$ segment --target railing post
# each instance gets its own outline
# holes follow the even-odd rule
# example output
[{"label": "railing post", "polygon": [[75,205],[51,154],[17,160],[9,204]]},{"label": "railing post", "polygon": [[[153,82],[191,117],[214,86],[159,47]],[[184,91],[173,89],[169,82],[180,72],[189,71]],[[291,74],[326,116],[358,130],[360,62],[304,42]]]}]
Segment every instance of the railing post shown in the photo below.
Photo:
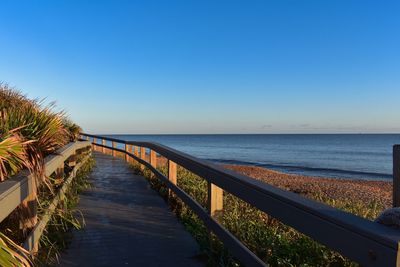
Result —
[{"label": "railing post", "polygon": [[106,152],[106,148],[104,147],[106,144],[106,140],[104,139],[102,139],[102,143],[103,147],[102,148],[102,153],[105,154]]},{"label": "railing post", "polygon": [[[146,161],[146,152],[145,147],[140,147],[140,158],[145,161]],[[142,163],[141,165],[141,170],[144,170],[145,168],[145,167]]]},{"label": "railing post", "polygon": [[393,207],[400,207],[400,145],[394,145],[393,148]]},{"label": "railing post", "polygon": [[223,189],[215,185],[210,182],[208,182],[208,202],[207,200],[208,210],[209,214],[214,217],[220,212],[222,212],[223,208]]},{"label": "railing post", "polygon": [[[125,145],[125,151],[128,153],[132,153],[132,145],[126,144]],[[127,154],[125,154],[125,158],[126,162],[129,162],[131,157]]]},{"label": "railing post", "polygon": [[[174,162],[170,160],[168,160],[168,177],[169,181],[175,185],[177,185],[177,164]],[[172,190],[170,189],[168,189],[168,198],[171,198],[173,194]]]},{"label": "railing post", "polygon": [[69,157],[68,162],[68,166],[70,167],[74,167],[76,165],[77,155],[77,151],[75,151],[75,153]]},{"label": "railing post", "polygon": [[115,157],[116,155],[116,151],[115,150],[116,146],[116,142],[112,141],[112,148],[113,146],[112,152],[112,156]]},{"label": "railing post", "polygon": [[58,167],[56,171],[55,172],[55,178],[61,180],[65,179],[64,178],[64,165],[61,165],[63,166]]},{"label": "railing post", "polygon": [[134,146],[134,155],[138,157],[139,157],[139,147],[138,146]]},{"label": "railing post", "polygon": [[20,228],[24,231],[22,232],[26,232],[31,228],[32,228],[36,225],[38,221],[37,212],[37,187],[36,180],[33,176],[29,181],[28,185],[31,189],[31,193],[26,199],[22,201],[20,207],[22,216],[20,220]]},{"label": "railing post", "polygon": [[150,164],[155,168],[157,168],[157,156],[155,151],[154,150],[150,150]]},{"label": "railing post", "polygon": [[75,166],[77,161],[79,157],[83,152],[85,150],[80,149],[76,149],[74,155],[75,163],[74,167]]},{"label": "railing post", "polygon": [[93,151],[96,151],[97,145],[96,147],[97,139],[98,138],[93,137],[93,141],[92,148],[93,146]]},{"label": "railing post", "polygon": [[[210,182],[208,182],[207,209],[209,213],[212,217],[218,221],[220,217],[221,219],[223,208],[223,190]],[[208,231],[208,235],[209,245],[212,251],[213,250],[214,250],[215,243],[212,241],[214,240],[213,235],[211,231]]]}]

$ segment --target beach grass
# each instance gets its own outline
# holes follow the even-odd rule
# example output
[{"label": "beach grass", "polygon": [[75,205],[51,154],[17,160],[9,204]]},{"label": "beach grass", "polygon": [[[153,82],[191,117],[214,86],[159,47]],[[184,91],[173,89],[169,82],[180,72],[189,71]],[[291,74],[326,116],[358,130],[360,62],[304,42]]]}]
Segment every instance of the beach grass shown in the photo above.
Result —
[{"label": "beach grass", "polygon": [[[57,111],[54,103],[44,104],[44,100],[32,99],[29,98],[18,90],[0,82],[0,182],[1,182],[13,176],[23,169],[27,169],[34,176],[37,187],[51,192],[51,194],[37,196],[37,202],[42,206],[42,213],[46,209],[44,204],[54,197],[55,188],[51,177],[44,176],[44,160],[46,156],[51,154],[71,141],[77,140],[81,128],[70,120],[64,111]],[[13,243],[21,245],[38,219],[27,211],[26,204],[21,204],[18,208],[11,213],[0,225],[0,233],[3,233],[0,242],[5,246],[9,244],[7,252],[4,248],[0,250],[0,257],[17,259],[21,248],[12,245]],[[14,255],[10,255],[11,251],[15,251]],[[14,263],[7,261],[12,267]],[[63,220],[67,220],[67,215]],[[9,240],[12,242],[5,242]]]},{"label": "beach grass", "polygon": [[[81,212],[76,207],[79,201],[79,195],[84,190],[91,187],[88,177],[95,165],[95,161],[93,157],[90,157],[77,172],[68,189],[63,200],[59,204],[47,225],[44,233],[41,237],[39,243],[40,250],[34,259],[36,266],[53,266],[58,264],[60,253],[68,247],[71,236],[71,229],[82,229],[85,224],[84,218]],[[39,216],[44,215],[52,199],[52,193],[47,187],[42,187],[39,194],[40,205]],[[52,187],[56,190],[60,185],[53,183]]]}]

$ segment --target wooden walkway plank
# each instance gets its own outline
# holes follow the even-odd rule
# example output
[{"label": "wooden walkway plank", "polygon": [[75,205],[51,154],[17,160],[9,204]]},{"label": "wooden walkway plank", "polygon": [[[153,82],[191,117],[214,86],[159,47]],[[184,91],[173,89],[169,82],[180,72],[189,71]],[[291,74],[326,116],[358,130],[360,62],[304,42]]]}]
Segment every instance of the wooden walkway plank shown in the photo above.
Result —
[{"label": "wooden walkway plank", "polygon": [[197,258],[199,251],[198,245],[192,237],[169,209],[167,205],[157,193],[151,189],[145,178],[135,175],[132,169],[121,159],[98,153],[94,153],[96,161],[96,166],[90,177],[93,187],[82,194],[77,208],[83,212],[86,224],[84,230],[74,231],[70,247],[61,255],[60,266],[204,266]]}]

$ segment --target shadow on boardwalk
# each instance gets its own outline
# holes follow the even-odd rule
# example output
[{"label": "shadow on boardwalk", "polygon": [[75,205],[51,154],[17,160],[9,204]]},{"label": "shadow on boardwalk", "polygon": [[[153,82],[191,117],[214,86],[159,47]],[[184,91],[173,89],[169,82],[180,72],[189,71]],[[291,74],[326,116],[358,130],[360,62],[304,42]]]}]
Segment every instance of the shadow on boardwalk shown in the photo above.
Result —
[{"label": "shadow on boardwalk", "polygon": [[86,225],[82,231],[74,231],[70,246],[61,256],[61,266],[204,266],[196,257],[199,252],[196,242],[178,221],[174,214],[169,210],[166,204],[160,196],[150,188],[145,178],[136,175],[123,160],[114,158],[103,154],[95,153],[96,167],[90,177],[94,187],[82,194],[78,207],[84,214]]}]

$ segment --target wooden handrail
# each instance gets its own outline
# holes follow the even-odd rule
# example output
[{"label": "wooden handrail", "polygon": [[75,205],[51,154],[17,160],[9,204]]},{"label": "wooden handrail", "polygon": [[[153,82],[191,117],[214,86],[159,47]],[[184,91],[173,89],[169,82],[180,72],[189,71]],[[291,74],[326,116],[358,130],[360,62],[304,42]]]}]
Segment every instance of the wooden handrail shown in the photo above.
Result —
[{"label": "wooden handrail", "polygon": [[396,145],[394,146],[393,147],[393,207],[400,207],[400,145]]},{"label": "wooden handrail", "polygon": [[[36,192],[36,186],[34,181],[35,177],[24,170],[16,175],[0,183],[0,222],[3,220],[32,194]],[[56,207],[59,200],[63,198],[64,194],[75,175],[78,169],[82,166],[84,161],[89,157],[85,157],[80,164],[74,166],[69,177],[54,199],[47,212],[38,223],[37,223],[25,242],[24,247],[30,251],[36,251],[39,239],[45,227]],[[47,156],[44,161],[44,175],[49,176],[64,167],[64,162],[70,158],[73,158],[74,162],[77,151],[84,149],[90,149],[91,143],[87,141],[81,142],[72,142],[61,148],[51,155]]]},{"label": "wooden handrail", "polygon": [[199,159],[163,145],[152,142],[146,142],[128,141],[82,133],[82,137],[103,139],[114,143],[113,147],[96,144],[96,146],[112,149],[114,156],[116,151],[126,154],[148,168],[160,179],[166,183],[167,187],[185,202],[203,221],[209,230],[213,231],[232,252],[235,256],[245,264],[251,266],[261,266],[265,264],[260,260],[221,225],[191,197],[162,174],[141,156],[139,157],[115,146],[115,143],[126,144],[150,149],[199,176],[229,193],[245,201],[253,206],[336,251],[364,266],[400,266],[399,249],[400,231],[391,228],[354,215],[312,200],[291,192],[280,189],[265,183],[223,168],[207,161]]}]

